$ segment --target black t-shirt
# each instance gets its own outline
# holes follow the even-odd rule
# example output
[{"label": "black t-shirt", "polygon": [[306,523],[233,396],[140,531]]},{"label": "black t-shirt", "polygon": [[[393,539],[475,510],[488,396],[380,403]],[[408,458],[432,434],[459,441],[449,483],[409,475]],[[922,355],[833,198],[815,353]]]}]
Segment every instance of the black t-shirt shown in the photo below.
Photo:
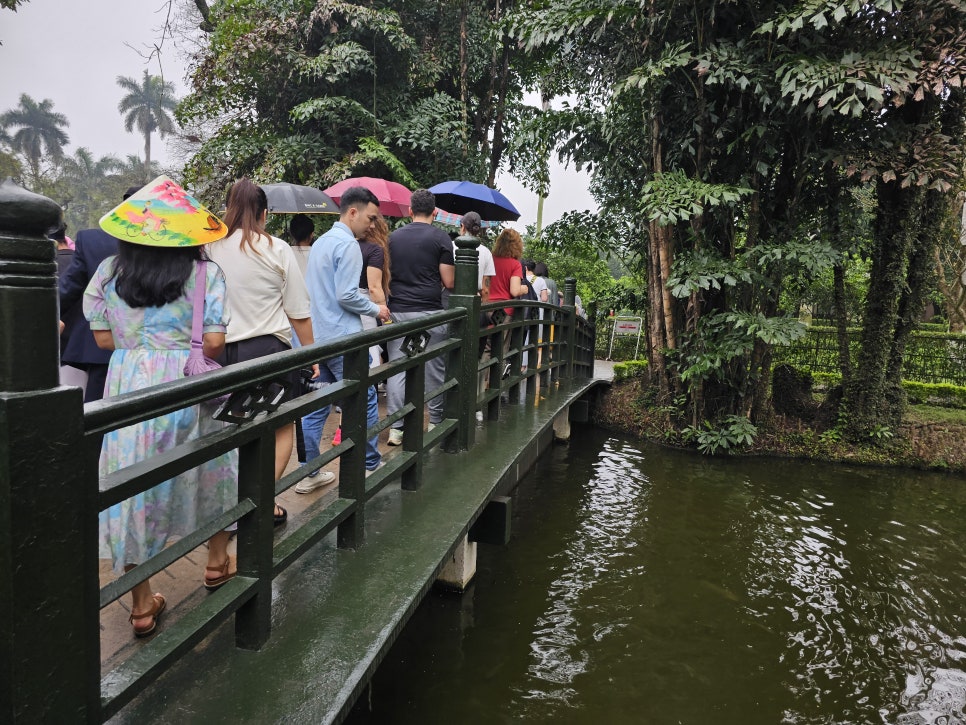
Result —
[{"label": "black t-shirt", "polygon": [[363,267],[361,275],[359,287],[365,289],[369,288],[367,273],[367,268],[372,267],[376,268],[382,271],[385,257],[382,247],[372,242],[359,240],[359,244],[363,259]]},{"label": "black t-shirt", "polygon": [[440,310],[444,308],[441,301],[442,283],[439,271],[440,264],[453,265],[454,260],[452,240],[446,232],[429,224],[414,222],[393,232],[389,239],[389,249],[392,272],[391,294],[389,298],[389,309],[395,312],[410,312]]}]

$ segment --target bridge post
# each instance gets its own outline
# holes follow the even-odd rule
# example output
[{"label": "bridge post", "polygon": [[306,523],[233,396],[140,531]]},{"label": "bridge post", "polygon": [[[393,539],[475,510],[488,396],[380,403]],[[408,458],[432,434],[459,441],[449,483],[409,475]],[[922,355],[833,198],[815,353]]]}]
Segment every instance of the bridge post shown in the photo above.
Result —
[{"label": "bridge post", "polygon": [[576,293],[576,279],[568,276],[564,281],[564,297],[563,306],[566,312],[564,327],[562,332],[567,363],[565,367],[565,378],[572,379],[575,375],[576,333],[577,326],[575,301]]},{"label": "bridge post", "polygon": [[475,442],[475,435],[478,383],[479,355],[478,343],[480,327],[480,309],[481,301],[478,295],[478,251],[479,239],[472,235],[459,236],[455,241],[457,248],[455,261],[456,271],[454,291],[449,300],[449,308],[462,307],[468,312],[464,323],[453,323],[458,325],[457,333],[463,338],[464,344],[449,356],[447,377],[455,374],[460,382],[455,394],[448,394],[446,405],[446,417],[458,419],[458,431],[455,438],[451,437],[446,449],[452,452],[471,449]]},{"label": "bridge post", "polygon": [[63,722],[100,722],[99,604],[96,551],[96,480],[86,480],[82,390],[59,386],[59,349],[57,283],[54,246],[45,233],[63,217],[60,207],[50,199],[27,191],[7,179],[0,186],[0,721],[7,723]]}]

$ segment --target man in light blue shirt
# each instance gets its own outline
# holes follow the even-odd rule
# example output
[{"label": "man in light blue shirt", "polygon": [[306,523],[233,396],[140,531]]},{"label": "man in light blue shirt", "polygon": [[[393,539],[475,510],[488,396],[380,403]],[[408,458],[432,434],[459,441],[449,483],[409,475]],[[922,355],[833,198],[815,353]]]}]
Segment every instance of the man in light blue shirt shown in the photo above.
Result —
[{"label": "man in light blue shirt", "polygon": [[[369,315],[388,322],[390,313],[387,306],[374,303],[359,291],[359,282],[364,265],[357,238],[364,237],[379,216],[379,201],[372,192],[362,187],[352,187],[343,194],[340,205],[341,211],[340,220],[314,243],[309,256],[306,281],[311,301],[312,324],[316,342],[335,340],[362,331],[361,314]],[[302,423],[307,459],[319,455],[322,432],[331,407],[327,405],[303,417]],[[343,379],[343,357],[339,356],[320,362],[317,382],[332,383]],[[334,473],[315,471],[295,486],[296,493],[308,493],[333,481]],[[366,470],[375,470],[381,462],[377,437],[372,437],[366,444]],[[373,427],[378,421],[378,401],[375,386],[368,389],[367,424]]]}]

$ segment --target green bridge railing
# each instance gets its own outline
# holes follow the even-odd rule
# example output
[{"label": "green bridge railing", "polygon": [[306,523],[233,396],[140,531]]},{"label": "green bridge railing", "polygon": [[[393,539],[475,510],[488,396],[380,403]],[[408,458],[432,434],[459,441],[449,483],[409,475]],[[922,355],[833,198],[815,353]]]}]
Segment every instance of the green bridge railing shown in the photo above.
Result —
[{"label": "green bridge railing", "polygon": [[[574,312],[575,280],[566,280],[563,307],[533,302],[481,304],[476,293],[476,241],[457,239],[456,288],[445,311],[350,336],[336,343],[318,344],[85,405],[80,389],[59,386],[55,252],[44,232],[59,218],[60,208],[48,199],[25,192],[8,181],[0,186],[0,530],[4,538],[0,551],[0,721],[12,723],[61,722],[102,722],[115,714],[214,629],[234,616],[236,646],[257,651],[271,636],[271,580],[333,531],[339,548],[364,546],[366,503],[391,481],[399,480],[404,491],[421,486],[423,453],[438,445],[451,452],[473,448],[477,409],[491,422],[499,420],[501,405],[514,405],[565,380],[593,376],[595,329]],[[239,449],[238,504],[101,589],[98,578],[98,513],[110,506],[231,450]],[[238,575],[141,647],[102,679],[98,613],[139,583],[161,571],[236,521]],[[256,415],[99,479],[97,462],[103,434],[232,391],[251,391],[285,373],[342,354],[346,379],[273,408],[251,409]],[[274,478],[274,430],[328,403],[342,405],[342,442],[276,482]],[[338,498],[309,511],[300,526],[277,536],[273,526],[273,499],[312,470],[340,458]],[[366,389],[398,373],[406,374],[406,395],[403,409],[367,428]],[[369,478],[365,474],[365,440],[400,420],[404,423],[403,447]],[[369,346],[406,335],[415,342],[408,357],[369,369]],[[423,431],[423,403],[445,392],[445,420],[428,433]],[[447,372],[441,387],[426,391],[423,373],[427,360],[443,355]],[[442,343],[420,350],[420,332],[445,322],[450,333]],[[494,327],[480,327],[481,313],[512,306],[514,314]],[[492,358],[480,361],[479,349],[488,337]],[[525,309],[543,309],[544,319],[524,319]],[[491,386],[484,390],[478,381],[488,371]]]}]

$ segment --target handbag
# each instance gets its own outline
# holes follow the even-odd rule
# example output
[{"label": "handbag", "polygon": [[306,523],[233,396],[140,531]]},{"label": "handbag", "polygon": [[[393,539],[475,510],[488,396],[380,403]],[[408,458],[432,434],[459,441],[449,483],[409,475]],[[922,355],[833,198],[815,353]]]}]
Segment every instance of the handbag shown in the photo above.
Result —
[{"label": "handbag", "polygon": [[[193,297],[193,314],[191,344],[189,357],[184,366],[183,372],[185,376],[199,375],[222,367],[218,362],[204,355],[203,348],[203,319],[206,285],[206,261],[201,261],[196,266],[195,285]],[[230,394],[226,394],[205,402],[217,404],[227,399]]]}]

